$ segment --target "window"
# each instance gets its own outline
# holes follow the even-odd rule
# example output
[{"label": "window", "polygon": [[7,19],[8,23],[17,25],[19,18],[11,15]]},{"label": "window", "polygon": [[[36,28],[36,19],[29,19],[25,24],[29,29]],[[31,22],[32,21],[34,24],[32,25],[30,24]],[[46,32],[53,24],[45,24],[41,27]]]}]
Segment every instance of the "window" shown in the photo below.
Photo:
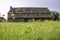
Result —
[{"label": "window", "polygon": [[26,12],[30,12],[32,10],[30,8],[26,8],[25,11]]},{"label": "window", "polygon": [[30,13],[25,13],[24,15],[26,16],[30,16]]},{"label": "window", "polygon": [[23,16],[25,14],[21,13],[20,12],[20,16]]},{"label": "window", "polygon": [[19,10],[17,11],[19,12],[23,12],[23,10],[21,9]]},{"label": "window", "polygon": [[25,11],[22,9],[17,9],[16,12],[20,12],[18,13]]},{"label": "window", "polygon": [[36,15],[39,16],[39,14]]},{"label": "window", "polygon": [[39,10],[37,9],[32,9],[33,12],[39,12]]}]

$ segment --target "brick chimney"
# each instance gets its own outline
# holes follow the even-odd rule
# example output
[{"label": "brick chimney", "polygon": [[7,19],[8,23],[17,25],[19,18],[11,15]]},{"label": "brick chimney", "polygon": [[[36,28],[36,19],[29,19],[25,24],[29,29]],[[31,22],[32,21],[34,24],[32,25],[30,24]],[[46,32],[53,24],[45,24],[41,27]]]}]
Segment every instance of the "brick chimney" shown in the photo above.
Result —
[{"label": "brick chimney", "polygon": [[1,18],[1,14],[0,12],[0,16]]},{"label": "brick chimney", "polygon": [[12,9],[12,6],[10,6],[10,9]]}]

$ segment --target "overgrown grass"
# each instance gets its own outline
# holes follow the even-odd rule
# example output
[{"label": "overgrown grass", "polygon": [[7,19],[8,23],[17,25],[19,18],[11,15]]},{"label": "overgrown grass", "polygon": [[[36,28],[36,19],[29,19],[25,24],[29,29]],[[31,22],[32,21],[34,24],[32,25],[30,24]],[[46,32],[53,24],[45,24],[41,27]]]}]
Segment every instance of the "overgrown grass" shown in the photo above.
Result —
[{"label": "overgrown grass", "polygon": [[21,22],[15,23],[17,22],[12,23],[14,22],[8,23],[10,22],[4,22],[0,23],[0,40],[60,40],[60,22],[58,21],[45,21],[41,22],[43,21],[39,22],[40,21],[36,22]]},{"label": "overgrown grass", "polygon": [[59,22],[60,20],[60,13],[59,15]]}]

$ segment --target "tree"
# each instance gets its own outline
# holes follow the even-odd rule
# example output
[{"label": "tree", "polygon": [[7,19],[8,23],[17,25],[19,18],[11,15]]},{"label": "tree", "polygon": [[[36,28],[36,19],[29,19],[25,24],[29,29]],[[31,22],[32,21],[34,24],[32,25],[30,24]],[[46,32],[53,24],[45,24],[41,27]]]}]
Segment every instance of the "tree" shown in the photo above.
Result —
[{"label": "tree", "polygon": [[16,14],[12,13],[11,16],[14,17],[15,15]]},{"label": "tree", "polygon": [[13,17],[13,23],[15,19],[15,14],[13,12],[11,15],[12,19]]},{"label": "tree", "polygon": [[52,12],[53,18],[52,16],[53,20],[59,20],[59,12],[54,11]]},{"label": "tree", "polygon": [[2,22],[6,22],[6,19],[4,18],[5,14],[2,14],[2,16],[0,20]]},{"label": "tree", "polygon": [[59,14],[59,22],[60,20],[60,12]]},{"label": "tree", "polygon": [[3,14],[2,16],[4,17],[6,15]]}]

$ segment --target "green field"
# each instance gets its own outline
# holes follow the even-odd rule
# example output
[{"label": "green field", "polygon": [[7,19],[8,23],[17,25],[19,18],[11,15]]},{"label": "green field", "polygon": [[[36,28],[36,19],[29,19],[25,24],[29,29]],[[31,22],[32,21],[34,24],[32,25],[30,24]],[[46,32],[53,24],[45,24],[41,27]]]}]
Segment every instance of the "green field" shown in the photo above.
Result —
[{"label": "green field", "polygon": [[39,21],[37,22],[16,22],[18,23],[14,22],[15,23],[11,22],[10,23],[8,22],[4,22],[0,23],[0,40],[60,40],[60,21]]}]

